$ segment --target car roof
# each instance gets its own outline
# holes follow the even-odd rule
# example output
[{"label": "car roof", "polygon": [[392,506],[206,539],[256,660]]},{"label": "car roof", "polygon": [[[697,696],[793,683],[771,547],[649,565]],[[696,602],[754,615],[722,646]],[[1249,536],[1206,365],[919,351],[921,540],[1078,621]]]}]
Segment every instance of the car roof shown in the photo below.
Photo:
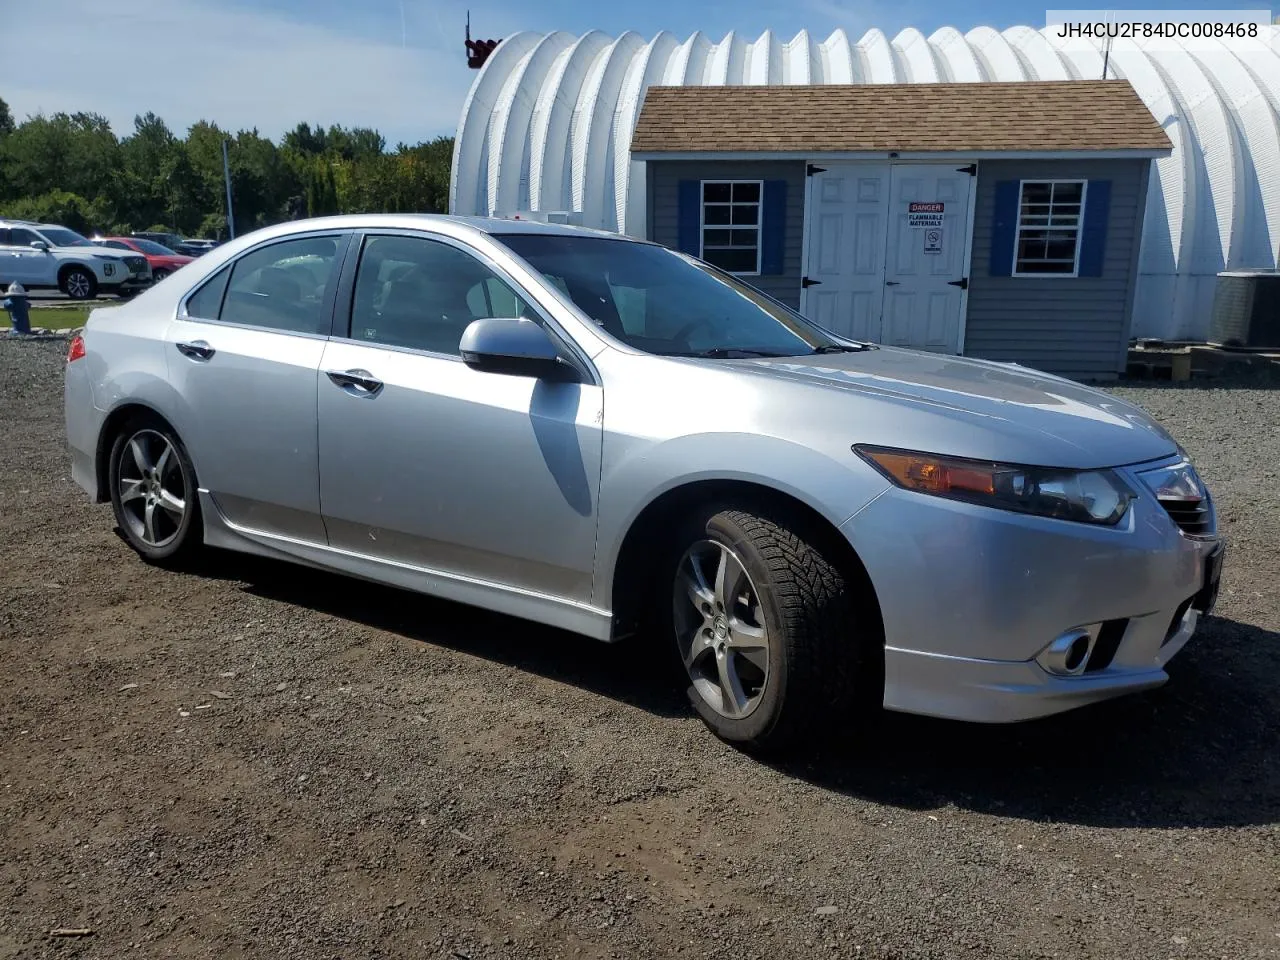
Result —
[{"label": "car roof", "polygon": [[437,229],[451,226],[456,234],[458,228],[488,235],[509,234],[514,233],[571,236],[596,236],[609,239],[642,242],[618,233],[573,225],[550,223],[513,218],[460,216],[441,214],[347,214],[290,221],[252,231],[256,235],[267,237],[280,237],[322,229]]},{"label": "car roof", "polygon": [[0,218],[0,225],[11,226],[17,226],[41,228],[57,227],[61,225],[18,219],[4,218]]}]

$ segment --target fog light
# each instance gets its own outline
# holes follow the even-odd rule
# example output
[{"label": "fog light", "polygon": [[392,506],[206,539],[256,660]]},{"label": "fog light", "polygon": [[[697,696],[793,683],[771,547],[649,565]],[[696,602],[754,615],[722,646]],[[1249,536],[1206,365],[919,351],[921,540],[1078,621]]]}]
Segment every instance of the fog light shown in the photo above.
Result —
[{"label": "fog light", "polygon": [[1066,631],[1045,648],[1037,658],[1037,662],[1050,673],[1061,676],[1076,676],[1084,673],[1095,639],[1095,632],[1085,627],[1081,627]]}]

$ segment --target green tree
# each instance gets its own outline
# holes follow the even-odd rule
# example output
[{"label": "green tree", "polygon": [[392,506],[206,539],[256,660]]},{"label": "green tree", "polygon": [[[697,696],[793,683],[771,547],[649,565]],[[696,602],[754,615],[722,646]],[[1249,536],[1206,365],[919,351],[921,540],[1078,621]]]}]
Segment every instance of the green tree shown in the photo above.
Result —
[{"label": "green tree", "polygon": [[15,126],[9,106],[1,97],[0,100],[0,137],[3,137],[13,132]]}]

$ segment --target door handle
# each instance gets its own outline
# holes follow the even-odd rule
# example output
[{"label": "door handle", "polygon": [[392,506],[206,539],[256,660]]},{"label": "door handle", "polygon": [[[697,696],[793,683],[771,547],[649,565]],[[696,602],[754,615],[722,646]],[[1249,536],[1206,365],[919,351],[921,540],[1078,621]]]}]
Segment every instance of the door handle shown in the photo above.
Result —
[{"label": "door handle", "polygon": [[900,285],[900,281],[886,281],[885,284],[887,286],[893,286]]},{"label": "door handle", "polygon": [[963,290],[966,290],[968,286],[968,277],[959,280],[949,281],[948,285],[956,286]]},{"label": "door handle", "polygon": [[384,386],[383,382],[373,377],[368,371],[359,369],[345,371],[327,370],[326,374],[333,383],[352,395],[371,398],[377,395]]},{"label": "door handle", "polygon": [[179,352],[191,359],[203,362],[208,360],[217,352],[208,343],[202,340],[198,340],[190,342],[177,342],[175,345]]}]

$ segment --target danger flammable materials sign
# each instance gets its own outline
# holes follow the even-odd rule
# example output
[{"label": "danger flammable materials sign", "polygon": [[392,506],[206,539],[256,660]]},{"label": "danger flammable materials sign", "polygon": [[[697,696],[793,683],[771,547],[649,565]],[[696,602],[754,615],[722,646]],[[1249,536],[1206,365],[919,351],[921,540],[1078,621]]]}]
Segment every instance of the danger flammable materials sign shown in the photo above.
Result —
[{"label": "danger flammable materials sign", "polygon": [[945,203],[941,202],[910,202],[908,212],[908,227],[920,229],[929,228],[939,228],[943,227]]}]

